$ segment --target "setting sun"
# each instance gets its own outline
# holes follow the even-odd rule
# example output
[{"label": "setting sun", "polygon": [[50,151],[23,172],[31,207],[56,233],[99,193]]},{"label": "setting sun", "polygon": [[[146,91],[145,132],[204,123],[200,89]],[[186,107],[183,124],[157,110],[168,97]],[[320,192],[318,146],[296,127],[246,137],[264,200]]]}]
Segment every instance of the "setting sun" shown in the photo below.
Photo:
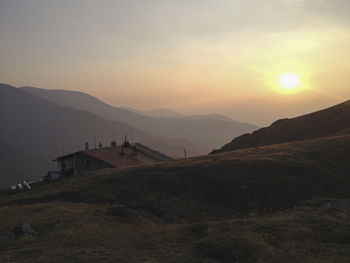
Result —
[{"label": "setting sun", "polygon": [[293,73],[289,73],[282,75],[280,78],[280,84],[281,84],[283,88],[288,89],[288,90],[293,89],[299,86],[300,84],[300,80],[299,76]]}]

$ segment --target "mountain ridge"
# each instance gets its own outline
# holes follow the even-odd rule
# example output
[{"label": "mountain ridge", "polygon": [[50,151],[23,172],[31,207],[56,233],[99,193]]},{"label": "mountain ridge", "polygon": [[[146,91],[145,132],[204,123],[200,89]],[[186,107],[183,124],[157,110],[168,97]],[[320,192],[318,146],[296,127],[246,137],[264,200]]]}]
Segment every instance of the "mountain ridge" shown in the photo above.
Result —
[{"label": "mountain ridge", "polygon": [[[59,105],[9,85],[0,85],[0,121],[2,125],[0,131],[0,141],[1,145],[0,154],[5,157],[0,160],[2,171],[0,179],[0,185],[3,186],[26,179],[34,179],[44,175],[50,169],[54,169],[51,160],[65,152],[72,152],[83,148],[86,141],[90,141],[91,146],[94,142],[93,136],[97,135],[97,142],[102,141],[104,145],[109,145],[113,135],[117,136],[118,144],[122,143],[125,134],[133,134],[134,139],[154,149],[172,156],[178,157],[183,156],[183,151],[185,147],[189,156],[207,153],[210,148],[188,141],[163,137],[156,137],[148,134],[130,125],[115,121],[107,120],[87,111],[79,110]],[[11,152],[11,158],[8,157]]]},{"label": "mountain ridge", "polygon": [[256,129],[257,127],[249,124],[231,121],[208,119],[179,119],[155,118],[139,114],[120,108],[109,105],[98,99],[86,93],[63,90],[49,90],[30,87],[21,88],[21,89],[58,104],[75,108],[86,110],[98,115],[103,118],[107,119],[120,121],[128,124],[159,137],[167,137],[179,139],[187,139],[202,145],[205,145],[213,149],[220,146],[231,138]]},{"label": "mountain ridge", "polygon": [[219,149],[212,152],[212,153],[216,153],[241,149],[281,143],[325,137],[338,134],[347,133],[350,131],[350,99],[344,102],[331,107],[290,119],[281,119],[274,122],[268,127],[262,128],[249,134],[245,134],[235,138],[229,143],[226,144]]},{"label": "mountain ridge", "polygon": [[225,115],[221,114],[214,113],[210,114],[200,114],[188,115],[181,113],[175,111],[167,108],[158,108],[150,110],[140,110],[132,108],[126,107],[121,107],[123,108],[130,111],[140,114],[155,118],[159,118],[180,119],[197,120],[204,119],[208,119],[226,121],[230,121],[237,122],[237,121]]}]

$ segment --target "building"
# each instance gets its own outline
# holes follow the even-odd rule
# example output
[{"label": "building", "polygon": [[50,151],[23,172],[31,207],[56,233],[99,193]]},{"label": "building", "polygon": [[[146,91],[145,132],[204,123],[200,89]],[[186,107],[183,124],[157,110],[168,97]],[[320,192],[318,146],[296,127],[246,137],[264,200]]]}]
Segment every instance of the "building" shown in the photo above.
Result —
[{"label": "building", "polygon": [[75,175],[91,171],[101,170],[107,168],[122,168],[131,167],[163,161],[167,161],[173,159],[165,155],[139,143],[131,144],[126,142],[122,145],[117,145],[116,142],[112,142],[110,147],[102,147],[101,142],[98,149],[89,149],[87,142],[85,146],[85,150],[78,151],[73,153],[58,157],[54,161],[58,162],[58,170],[61,175]]}]

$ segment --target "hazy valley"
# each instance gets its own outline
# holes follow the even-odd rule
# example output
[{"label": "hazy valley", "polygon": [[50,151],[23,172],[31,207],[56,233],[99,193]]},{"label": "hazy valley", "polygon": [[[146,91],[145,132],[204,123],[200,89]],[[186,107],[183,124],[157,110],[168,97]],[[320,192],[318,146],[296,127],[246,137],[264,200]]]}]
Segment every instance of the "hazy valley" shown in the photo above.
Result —
[{"label": "hazy valley", "polygon": [[186,116],[173,114],[169,116],[169,112],[163,115],[158,110],[158,115],[147,116],[147,112],[143,112],[114,107],[107,104],[87,94],[79,92],[60,90],[49,90],[27,87],[21,89],[57,104],[81,110],[85,110],[95,114],[105,119],[122,122],[126,123],[155,136],[189,140],[209,148],[214,148],[222,145],[231,139],[244,133],[250,132],[258,128],[256,126],[249,124],[237,122],[225,116],[216,114],[208,115],[204,115]]}]

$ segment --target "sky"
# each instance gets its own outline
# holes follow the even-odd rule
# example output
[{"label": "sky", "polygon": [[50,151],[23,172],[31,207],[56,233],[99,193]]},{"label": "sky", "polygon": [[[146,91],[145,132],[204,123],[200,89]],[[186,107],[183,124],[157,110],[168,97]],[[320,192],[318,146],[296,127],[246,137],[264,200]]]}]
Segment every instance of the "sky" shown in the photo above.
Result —
[{"label": "sky", "polygon": [[[34,86],[39,88],[76,90],[88,93],[116,106],[125,106],[143,110],[158,108],[168,108],[187,114],[222,113],[238,120],[264,126],[277,119],[300,115],[339,103],[350,99],[350,0],[344,0],[159,0],[0,0],[0,82],[16,86]],[[292,90],[283,89],[279,81],[282,75],[293,72],[300,80],[300,85]]]}]

